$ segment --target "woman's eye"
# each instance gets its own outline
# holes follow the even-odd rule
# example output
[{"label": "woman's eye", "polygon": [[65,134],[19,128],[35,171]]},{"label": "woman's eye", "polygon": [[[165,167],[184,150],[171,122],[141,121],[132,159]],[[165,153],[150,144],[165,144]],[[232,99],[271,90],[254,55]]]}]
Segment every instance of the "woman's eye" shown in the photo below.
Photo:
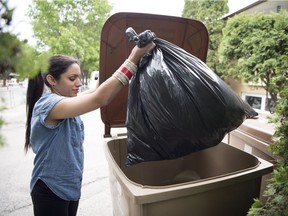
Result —
[{"label": "woman's eye", "polygon": [[69,81],[75,81],[75,78],[71,78],[72,77],[68,78],[71,80]]}]

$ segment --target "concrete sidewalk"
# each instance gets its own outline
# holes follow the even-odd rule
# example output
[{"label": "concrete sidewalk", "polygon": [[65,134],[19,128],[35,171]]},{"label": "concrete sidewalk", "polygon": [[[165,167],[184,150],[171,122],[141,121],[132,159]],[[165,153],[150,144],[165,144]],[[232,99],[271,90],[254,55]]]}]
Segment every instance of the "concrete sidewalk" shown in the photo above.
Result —
[{"label": "concrete sidewalk", "polygon": [[[4,117],[6,123],[2,129],[0,130],[5,139],[5,146],[0,147],[0,168],[1,172],[0,185],[0,216],[29,216],[33,215],[33,209],[29,192],[29,184],[33,165],[34,153],[30,150],[26,155],[24,152],[25,125],[26,117],[25,105],[20,105],[0,112],[0,116]],[[83,178],[82,195],[79,205],[78,216],[113,216],[108,174],[108,165],[104,154],[103,145],[103,140],[104,126],[100,117],[100,110],[98,110],[81,116],[85,126],[85,142],[84,146],[85,154],[84,174]]]}]

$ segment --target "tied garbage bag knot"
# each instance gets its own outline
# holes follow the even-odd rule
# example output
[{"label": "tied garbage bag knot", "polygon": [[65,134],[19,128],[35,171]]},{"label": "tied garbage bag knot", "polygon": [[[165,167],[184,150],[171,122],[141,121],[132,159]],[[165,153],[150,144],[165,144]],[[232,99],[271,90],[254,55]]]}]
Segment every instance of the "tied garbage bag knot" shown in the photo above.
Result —
[{"label": "tied garbage bag knot", "polygon": [[136,42],[137,46],[140,47],[140,48],[145,46],[156,38],[156,36],[153,31],[147,30],[138,35],[137,34],[134,30],[134,29],[130,27],[128,28],[127,28],[126,32],[125,32],[128,39],[128,41],[132,41]]},{"label": "tied garbage bag knot", "polygon": [[151,56],[144,56],[145,61],[140,61],[140,66],[137,73],[132,78],[129,86],[127,116],[126,119],[128,150],[126,165],[131,165],[147,161],[168,160],[175,159],[189,154],[198,151],[215,146],[222,141],[226,134],[240,126],[246,118],[252,118],[259,114],[243,100],[216,74],[203,62],[199,59],[181,48],[167,41],[157,37],[154,33],[148,30],[138,35],[132,28],[128,28],[126,32],[129,41],[134,41],[139,47],[153,41],[156,45]]},{"label": "tied garbage bag knot", "polygon": [[[132,41],[136,42],[137,46],[141,48],[142,47],[146,46],[149,43],[155,40],[156,36],[153,31],[147,30],[138,35],[133,28],[129,27],[128,29],[127,27],[126,33],[125,31],[128,41]],[[141,68],[146,64],[150,56],[150,54],[145,54],[140,60],[138,64],[138,67]]]}]

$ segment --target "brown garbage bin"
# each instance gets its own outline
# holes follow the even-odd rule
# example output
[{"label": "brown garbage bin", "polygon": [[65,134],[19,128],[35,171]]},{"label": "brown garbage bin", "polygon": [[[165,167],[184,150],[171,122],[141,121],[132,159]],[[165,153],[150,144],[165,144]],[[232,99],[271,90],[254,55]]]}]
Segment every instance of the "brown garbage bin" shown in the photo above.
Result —
[{"label": "brown garbage bin", "polygon": [[251,206],[254,198],[258,198],[260,193],[261,181],[262,176],[272,172],[273,168],[272,164],[229,145],[222,143],[214,147],[200,151],[178,159],[149,162],[145,162],[131,166],[126,166],[125,163],[127,155],[127,139],[125,137],[115,139],[107,138],[105,145],[105,151],[109,166],[110,189],[111,187],[113,212],[115,216],[213,216],[245,216]]},{"label": "brown garbage bin", "polygon": [[[242,151],[232,146],[222,143],[214,147],[173,160],[145,162],[131,166],[125,166],[127,154],[127,137],[111,137],[110,131],[111,127],[124,127],[126,118],[128,87],[125,87],[111,104],[101,109],[101,117],[105,127],[105,140],[104,145],[106,157],[109,165],[113,212],[115,216],[240,216],[245,216],[253,201],[253,199],[259,197],[262,176],[272,172],[273,164]],[[208,48],[208,33],[204,25],[200,21],[178,17],[133,13],[119,13],[113,15],[106,21],[101,34],[100,59],[100,72],[99,77],[100,83],[104,82],[122,63],[128,56],[134,44],[128,41],[125,34],[127,28],[132,27],[138,34],[148,29],[154,32],[159,37],[176,44],[205,62]]]}]

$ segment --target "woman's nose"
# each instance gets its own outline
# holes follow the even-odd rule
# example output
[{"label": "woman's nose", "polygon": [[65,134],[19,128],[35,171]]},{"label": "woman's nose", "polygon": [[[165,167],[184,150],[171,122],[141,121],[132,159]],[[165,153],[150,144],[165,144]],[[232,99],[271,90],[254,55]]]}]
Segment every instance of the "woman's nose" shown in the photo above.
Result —
[{"label": "woman's nose", "polygon": [[76,86],[77,85],[78,86],[82,86],[82,82],[80,78],[78,79],[77,80]]}]

